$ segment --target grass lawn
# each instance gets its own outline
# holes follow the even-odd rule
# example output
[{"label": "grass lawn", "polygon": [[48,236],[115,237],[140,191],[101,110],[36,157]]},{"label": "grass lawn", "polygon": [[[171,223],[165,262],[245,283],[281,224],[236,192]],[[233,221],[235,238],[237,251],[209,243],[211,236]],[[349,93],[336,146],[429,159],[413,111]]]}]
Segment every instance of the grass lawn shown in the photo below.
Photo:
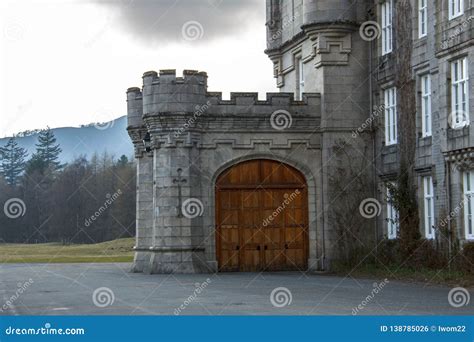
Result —
[{"label": "grass lawn", "polygon": [[135,238],[124,238],[106,242],[94,244],[64,245],[57,243],[33,244],[0,244],[0,263],[66,263],[123,262],[132,262],[134,253],[132,249],[135,242]]},{"label": "grass lawn", "polygon": [[397,280],[418,282],[436,284],[440,284],[452,286],[462,286],[469,287],[474,286],[474,275],[454,270],[443,269],[437,270],[422,268],[418,269],[400,268],[394,264],[387,267],[377,267],[370,265],[360,265],[354,269],[339,267],[335,270],[336,274],[344,276],[350,273],[351,276],[358,278],[377,278],[382,279],[387,278],[390,280]]}]

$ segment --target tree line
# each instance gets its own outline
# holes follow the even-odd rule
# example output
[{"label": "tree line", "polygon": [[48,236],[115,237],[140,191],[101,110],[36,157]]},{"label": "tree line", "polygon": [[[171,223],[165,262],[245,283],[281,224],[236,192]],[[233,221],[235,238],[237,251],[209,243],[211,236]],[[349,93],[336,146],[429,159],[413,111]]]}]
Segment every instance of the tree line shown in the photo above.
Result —
[{"label": "tree line", "polygon": [[105,152],[101,155],[95,154],[89,159],[82,155],[65,165],[60,162],[61,147],[57,142],[52,130],[48,128],[39,132],[35,151],[30,157],[26,150],[20,146],[14,137],[9,139],[5,146],[0,147],[0,204],[3,208],[0,217],[0,242],[31,243],[60,242],[65,244],[76,243],[95,243],[135,235],[135,165],[123,154],[118,160]]}]

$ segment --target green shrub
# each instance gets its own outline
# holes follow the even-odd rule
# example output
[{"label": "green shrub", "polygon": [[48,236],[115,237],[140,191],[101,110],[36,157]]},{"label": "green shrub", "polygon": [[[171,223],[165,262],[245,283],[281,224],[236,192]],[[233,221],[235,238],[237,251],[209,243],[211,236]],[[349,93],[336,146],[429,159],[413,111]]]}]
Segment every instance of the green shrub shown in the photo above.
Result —
[{"label": "green shrub", "polygon": [[407,260],[406,265],[414,269],[424,268],[437,269],[442,268],[446,266],[447,262],[440,251],[436,247],[435,241],[431,240],[424,239],[416,240],[415,248],[413,252]]},{"label": "green shrub", "polygon": [[434,269],[438,269],[446,266],[446,261],[441,252],[437,250],[435,242],[431,240],[421,239],[414,241],[412,248],[413,252],[407,257],[404,255],[401,244],[402,243],[400,239],[396,239],[392,240],[384,240],[379,246],[377,254],[377,258],[380,263],[387,266],[390,265],[406,267],[414,269],[427,268]]},{"label": "green shrub", "polygon": [[463,249],[462,247],[461,258],[459,259],[460,267],[461,267],[463,271],[468,272],[472,274],[474,274],[474,242],[469,242],[464,244]]},{"label": "green shrub", "polygon": [[401,261],[400,251],[399,244],[400,243],[398,239],[388,240],[390,239],[384,239],[379,245],[377,249],[377,261],[383,265],[387,266],[390,265],[395,265],[400,263]]}]

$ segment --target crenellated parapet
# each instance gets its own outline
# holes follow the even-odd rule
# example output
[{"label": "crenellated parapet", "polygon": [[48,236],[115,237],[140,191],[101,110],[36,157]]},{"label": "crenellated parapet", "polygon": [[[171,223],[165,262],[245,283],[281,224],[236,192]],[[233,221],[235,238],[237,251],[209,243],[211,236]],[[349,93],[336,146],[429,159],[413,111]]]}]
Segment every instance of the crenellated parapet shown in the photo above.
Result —
[{"label": "crenellated parapet", "polygon": [[142,91],[137,87],[132,87],[127,90],[127,109],[128,127],[138,127],[143,125],[142,117],[143,115],[143,110]]},{"label": "crenellated parapet", "polygon": [[204,72],[200,72],[192,70],[184,70],[182,77],[176,77],[176,70],[161,70],[158,75],[155,71],[146,72],[143,76],[143,114],[146,115],[151,113],[170,112],[176,113],[181,112],[183,113],[193,111],[195,105],[204,103],[207,89],[207,74]]},{"label": "crenellated parapet", "polygon": [[[161,70],[160,72],[148,71],[143,76],[143,88],[129,88],[127,92],[128,112],[128,132],[135,146],[136,155],[141,156],[144,152],[143,141],[148,132],[151,149],[176,146],[181,143],[187,146],[213,146],[218,142],[208,139],[209,132],[225,132],[230,133],[244,131],[254,135],[274,135],[282,131],[290,138],[292,133],[315,132],[319,129],[321,114],[321,95],[314,93],[305,93],[301,100],[295,100],[293,93],[267,93],[265,99],[258,99],[258,93],[250,92],[231,92],[229,100],[223,100],[221,92],[207,92],[207,76],[205,72],[185,70],[182,77],[176,77],[176,70]],[[232,140],[232,144],[249,146],[254,143],[243,134]],[[283,146],[289,146],[289,141],[278,141]]]}]

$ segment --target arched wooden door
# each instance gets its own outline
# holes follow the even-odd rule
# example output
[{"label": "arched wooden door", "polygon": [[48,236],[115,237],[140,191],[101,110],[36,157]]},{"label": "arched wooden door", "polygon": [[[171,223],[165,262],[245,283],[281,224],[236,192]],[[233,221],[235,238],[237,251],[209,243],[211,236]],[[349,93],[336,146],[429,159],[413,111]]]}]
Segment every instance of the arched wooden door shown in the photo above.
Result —
[{"label": "arched wooden door", "polygon": [[270,160],[252,160],[237,164],[224,171],[218,178],[216,184],[216,237],[217,255],[219,271],[258,271],[307,270],[308,240],[307,186],[303,175],[295,169],[285,164]]}]

